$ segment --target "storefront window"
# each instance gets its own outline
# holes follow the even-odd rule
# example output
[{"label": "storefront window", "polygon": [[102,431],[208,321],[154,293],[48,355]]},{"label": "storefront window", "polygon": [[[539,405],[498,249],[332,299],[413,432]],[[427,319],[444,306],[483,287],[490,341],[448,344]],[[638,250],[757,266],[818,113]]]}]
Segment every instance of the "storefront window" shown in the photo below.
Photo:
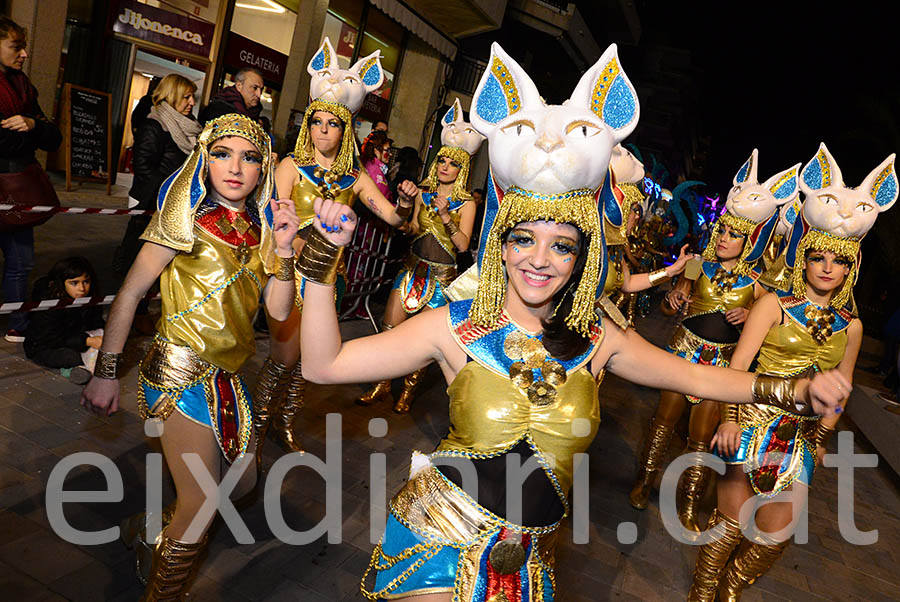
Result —
[{"label": "storefront window", "polygon": [[403,27],[376,8],[371,7],[368,12],[358,57],[367,56],[377,50],[381,50],[381,65],[385,72],[385,81],[383,87],[377,92],[377,96],[389,102],[392,94],[394,76],[399,66],[404,36],[404,31]]},{"label": "storefront window", "polygon": [[352,0],[332,0],[326,15],[322,39],[328,37],[335,49],[339,65],[343,68],[349,68],[354,55],[363,7],[360,3]]}]

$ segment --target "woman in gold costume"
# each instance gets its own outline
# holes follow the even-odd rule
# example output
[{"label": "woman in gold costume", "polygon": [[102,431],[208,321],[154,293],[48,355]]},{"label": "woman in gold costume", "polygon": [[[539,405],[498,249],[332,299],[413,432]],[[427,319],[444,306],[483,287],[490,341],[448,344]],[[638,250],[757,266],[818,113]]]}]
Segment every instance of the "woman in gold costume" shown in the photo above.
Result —
[{"label": "woman in gold costume", "polygon": [[[456,100],[442,120],[442,145],[417,196],[411,228],[413,241],[403,269],[396,278],[387,304],[383,321],[383,329],[388,330],[395,327],[412,315],[446,305],[444,289],[456,276],[456,254],[467,250],[473,230],[476,208],[469,200],[468,179],[471,158],[478,150],[485,138],[464,121],[460,101]],[[399,414],[408,413],[415,388],[427,368],[421,368],[405,377],[403,391],[392,407]],[[391,399],[391,380],[383,380],[358,400],[361,405],[369,405],[383,399]]]},{"label": "woman in gold costume", "polygon": [[[317,223],[297,263],[307,280],[303,320],[304,374],[314,382],[337,383],[397,377],[436,361],[448,383],[450,431],[431,455],[413,454],[410,479],[392,501],[384,535],[373,554],[369,572],[376,571],[373,592],[364,576],[362,589],[367,600],[406,599],[422,602],[553,601],[556,587],[554,548],[560,522],[569,512],[577,455],[586,451],[599,425],[599,402],[594,378],[604,368],[644,386],[668,386],[708,398],[740,403],[764,399],[798,411],[798,403],[828,414],[838,401],[842,377],[831,373],[794,381],[765,378],[713,366],[687,365],[624,328],[594,312],[605,279],[606,253],[596,191],[605,177],[610,147],[629,134],[638,121],[637,99],[612,46],[587,73],[565,105],[545,106],[531,79],[496,43],[473,100],[472,124],[489,138],[491,169],[476,296],[416,315],[390,331],[342,343],[332,296],[342,247],[351,240],[356,221],[352,209],[326,199],[314,205],[326,226]],[[506,487],[507,460],[519,462],[523,455],[535,470],[519,476],[520,487]],[[594,89],[606,88],[610,71],[615,100],[593,102]]]},{"label": "woman in gold costume", "polygon": [[[379,89],[384,78],[377,52],[361,59],[349,70],[339,69],[336,55],[327,37],[307,68],[311,78],[311,103],[306,109],[294,153],[287,156],[277,167],[275,174],[278,191],[289,192],[300,220],[300,235],[295,241],[295,249],[299,252],[310,233],[315,216],[312,203],[314,197],[325,196],[349,206],[360,198],[374,214],[392,226],[399,227],[407,222],[417,190],[413,181],[403,182],[398,188],[399,196],[396,208],[385,198],[367,172],[360,168],[353,130],[353,115],[361,106],[365,94]],[[271,350],[261,369],[254,401],[257,424],[257,461],[261,461],[261,451],[270,425],[281,444],[288,452],[303,452],[302,448],[294,434],[292,425],[303,404],[305,385],[299,360],[300,320],[305,284],[297,273],[296,307],[285,321],[269,319]],[[339,303],[344,276],[342,267],[341,285],[336,292],[335,301]]]},{"label": "woman in gold costume", "polygon": [[[897,198],[897,182],[892,155],[871,173],[858,189],[845,188],[837,165],[823,144],[801,174],[800,185],[806,198],[800,216],[795,221],[783,257],[791,275],[787,289],[765,294],[753,307],[731,361],[732,368],[747,371],[758,353],[756,373],[790,377],[836,369],[851,383],[862,336],[862,323],[848,310],[859,263],[860,241],[879,213],[889,208]],[[739,601],[743,590],[766,572],[784,552],[800,512],[804,511],[815,467],[821,463],[838,416],[808,417],[766,406],[724,404],[721,425],[712,441],[715,452],[726,461],[726,475],[718,480],[718,505],[708,524],[718,530],[718,537],[700,549],[689,599],[695,601]],[[748,507],[763,502],[754,518],[758,531],[751,535],[745,518],[751,515]]]},{"label": "woman in gold costume", "polygon": [[[797,166],[776,174],[763,184],[757,182],[757,150],[737,172],[726,202],[726,210],[713,227],[696,280],[684,278],[666,296],[662,311],[670,316],[684,307],[686,314],[669,343],[670,352],[693,363],[726,366],[740,336],[738,328],[746,319],[751,305],[764,291],[757,281],[761,273],[760,260],[778,220],[777,207],[797,197]],[[670,390],[661,390],[659,403],[639,463],[637,479],[629,495],[630,504],[637,509],[646,509],[653,481],[662,467],[676,424],[690,401],[691,407],[687,452],[707,452],[718,423],[718,404],[697,396],[685,396]],[[698,520],[699,504],[710,477],[710,469],[695,464],[685,470],[678,482],[676,504],[682,524],[689,530],[700,531]]]},{"label": "woman in gold costume", "polygon": [[241,464],[242,475],[231,493],[235,499],[249,492],[256,483],[256,464],[245,456],[254,439],[251,403],[239,369],[255,352],[252,322],[262,294],[270,314],[286,319],[294,297],[293,244],[298,221],[290,201],[273,201],[269,138],[259,125],[244,116],[229,113],[208,123],[199,136],[197,146],[182,167],[165,181],[159,193],[157,210],[142,237],[145,242],[113,303],[94,375],[82,394],[82,405],[109,414],[119,409],[119,387],[117,369],[136,306],[157,279],[161,278],[162,314],[155,339],[140,366],[138,406],[143,417],[165,422],[160,441],[177,493],[174,513],[158,539],[136,542],[155,550],[144,600],[182,600],[201,553],[211,519],[194,524],[194,518],[207,498],[188,464],[195,455],[218,484],[232,463]]}]

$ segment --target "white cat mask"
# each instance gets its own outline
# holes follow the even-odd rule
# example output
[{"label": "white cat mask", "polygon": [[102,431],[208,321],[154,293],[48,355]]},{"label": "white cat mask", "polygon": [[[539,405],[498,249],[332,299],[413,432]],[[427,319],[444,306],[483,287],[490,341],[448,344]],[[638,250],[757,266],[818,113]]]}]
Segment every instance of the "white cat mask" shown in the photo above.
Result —
[{"label": "white cat mask", "polygon": [[727,194],[726,209],[731,213],[759,224],[773,215],[778,207],[791,202],[799,196],[798,179],[799,163],[784,171],[777,173],[761,184],[758,180],[758,149],[753,149],[750,157],[738,171],[733,180],[733,186]]},{"label": "white cat mask", "polygon": [[779,211],[779,220],[774,234],[783,236],[787,234],[791,229],[801,209],[802,205],[798,197],[789,203],[782,205]]},{"label": "white cat mask", "polygon": [[806,198],[802,210],[802,215],[809,226],[839,237],[861,238],[871,229],[880,213],[886,211],[896,202],[898,193],[898,180],[894,166],[895,153],[889,156],[867,176],[858,188],[845,187],[839,167],[825,145],[821,143],[818,152],[802,171],[800,179],[800,186]]},{"label": "white cat mask", "polygon": [[634,184],[638,184],[642,182],[645,175],[644,165],[627,149],[621,144],[617,144],[612,150],[610,161],[610,168],[615,175],[616,183],[619,185],[629,183]]},{"label": "white cat mask", "polygon": [[441,145],[463,149],[470,155],[474,156],[485,139],[484,135],[476,131],[474,127],[463,119],[463,113],[459,99],[457,97],[441,121],[442,128],[441,137]]},{"label": "white cat mask", "polygon": [[351,113],[356,113],[361,107],[366,94],[378,90],[384,82],[384,73],[380,63],[380,49],[359,60],[348,70],[341,69],[338,63],[338,58],[327,36],[319,49],[309,62],[307,70],[311,77],[310,96],[311,101],[320,100],[342,104],[348,108]]},{"label": "white cat mask", "polygon": [[639,120],[639,103],[633,86],[620,66],[615,44],[611,45],[600,58],[582,77],[569,99],[562,105],[545,105],[529,75],[494,42],[487,67],[474,94],[470,116],[473,126],[488,138],[492,175],[502,190],[512,186],[543,194],[558,194],[577,189],[597,189],[605,178],[613,147],[632,132]]}]

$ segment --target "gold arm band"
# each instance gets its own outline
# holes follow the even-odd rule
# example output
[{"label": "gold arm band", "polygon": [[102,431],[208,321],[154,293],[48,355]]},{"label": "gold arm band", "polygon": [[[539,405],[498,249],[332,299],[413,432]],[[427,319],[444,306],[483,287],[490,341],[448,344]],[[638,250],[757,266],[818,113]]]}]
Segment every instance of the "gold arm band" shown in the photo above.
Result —
[{"label": "gold arm band", "polygon": [[277,259],[275,272],[274,275],[277,280],[284,281],[294,281],[294,266],[295,258],[293,255],[287,258],[276,255]]},{"label": "gold arm band", "polygon": [[405,220],[409,217],[412,212],[413,208],[413,204],[407,206],[402,204],[398,201],[395,211],[396,215],[403,220]]},{"label": "gold arm band", "polygon": [[720,407],[721,415],[720,423],[730,423],[739,424],[739,406],[736,404],[722,403]]},{"label": "gold arm band", "polygon": [[460,230],[455,222],[452,219],[448,222],[442,222],[447,232],[451,238],[460,232]]},{"label": "gold arm band", "polygon": [[343,252],[343,247],[337,247],[325,239],[318,231],[314,230],[309,237],[297,261],[297,268],[304,277],[313,282],[325,285],[331,285],[335,283]]},{"label": "gold arm band", "polygon": [[122,360],[122,354],[105,352],[101,350],[99,352],[93,374],[98,378],[114,380],[118,378],[117,373],[118,367]]},{"label": "gold arm band", "polygon": [[826,447],[827,443],[835,432],[835,428],[823,424],[821,420],[818,420],[814,433],[814,439],[816,447]]},{"label": "gold arm band", "polygon": [[813,415],[811,404],[795,401],[795,389],[797,378],[783,378],[766,374],[758,374],[754,380],[752,390],[753,402],[772,406],[790,413],[806,416]]},{"label": "gold arm band", "polygon": [[670,277],[664,268],[657,270],[652,272],[648,274],[650,286],[654,286]]}]

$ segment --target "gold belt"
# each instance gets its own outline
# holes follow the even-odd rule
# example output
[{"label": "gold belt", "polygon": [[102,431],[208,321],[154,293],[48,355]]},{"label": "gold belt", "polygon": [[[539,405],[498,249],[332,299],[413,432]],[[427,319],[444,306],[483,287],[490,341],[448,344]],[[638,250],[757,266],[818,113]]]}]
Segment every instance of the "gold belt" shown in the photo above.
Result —
[{"label": "gold belt", "polygon": [[692,353],[705,345],[718,348],[723,357],[729,361],[738,343],[718,343],[706,340],[696,335],[683,325],[679,325],[670,342],[669,347],[677,351],[682,351],[688,353]]},{"label": "gold belt", "polygon": [[156,390],[166,392],[168,400],[163,407],[151,414],[144,396],[142,387],[138,387],[138,405],[141,418],[158,417],[164,420],[170,415],[182,392],[207,377],[215,370],[215,366],[204,360],[190,347],[175,344],[156,335],[140,365],[139,376],[140,382]]},{"label": "gold belt", "polygon": [[414,275],[418,265],[421,263],[428,265],[431,269],[432,274],[442,285],[447,286],[455,279],[457,273],[455,264],[450,264],[430,261],[425,259],[410,251],[404,263],[404,269]]}]

